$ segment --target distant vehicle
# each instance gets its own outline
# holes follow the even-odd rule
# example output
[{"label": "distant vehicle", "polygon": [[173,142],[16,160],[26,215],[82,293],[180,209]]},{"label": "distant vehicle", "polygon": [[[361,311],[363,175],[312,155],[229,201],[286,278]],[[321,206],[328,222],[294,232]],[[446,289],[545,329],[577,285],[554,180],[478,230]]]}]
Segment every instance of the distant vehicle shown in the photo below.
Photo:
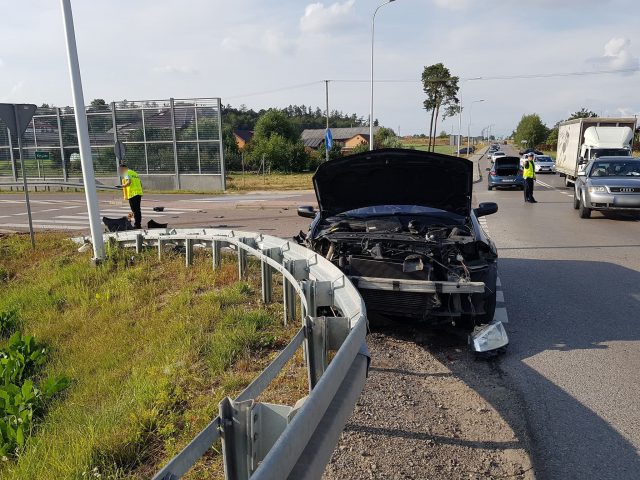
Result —
[{"label": "distant vehicle", "polygon": [[556,159],[556,169],[560,174],[565,176],[565,185],[569,186],[574,183],[578,175],[590,161],[598,157],[611,156],[631,156],[631,145],[636,127],[636,118],[587,118],[568,121],[559,125],[557,154]]},{"label": "distant vehicle", "polygon": [[458,154],[463,154],[474,153],[475,151],[475,147],[473,146],[469,147],[464,147],[459,150],[458,149]]},{"label": "distant vehicle", "polygon": [[503,157],[506,156],[506,153],[501,151],[496,151],[498,152],[493,153],[490,158],[491,158],[491,162],[495,162],[497,158]]},{"label": "distant vehicle", "polygon": [[536,173],[551,173],[555,174],[556,168],[555,162],[553,158],[547,155],[536,155],[534,158],[534,167]]},{"label": "distant vehicle", "polygon": [[496,144],[492,144],[488,149],[488,152],[491,153],[495,152],[500,150],[500,146]]},{"label": "distant vehicle", "polygon": [[544,155],[544,153],[540,151],[533,148],[528,148],[519,152],[520,155],[525,156],[529,154],[529,153],[533,153],[535,155]]},{"label": "distant vehicle", "polygon": [[488,190],[490,191],[498,187],[506,187],[524,189],[524,179],[522,175],[522,171],[519,158],[514,156],[503,156],[497,158],[489,172],[488,177]]},{"label": "distant vehicle", "polygon": [[622,156],[623,157],[601,157],[590,162],[583,171],[578,172],[574,188],[574,208],[578,210],[581,218],[589,218],[592,210],[632,212],[640,213],[640,159]]}]

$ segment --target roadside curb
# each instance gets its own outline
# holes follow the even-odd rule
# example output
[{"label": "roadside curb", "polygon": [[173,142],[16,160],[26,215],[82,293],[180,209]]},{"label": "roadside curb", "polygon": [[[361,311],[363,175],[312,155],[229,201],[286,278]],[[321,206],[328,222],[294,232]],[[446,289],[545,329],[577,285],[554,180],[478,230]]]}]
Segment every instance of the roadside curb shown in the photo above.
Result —
[{"label": "roadside curb", "polygon": [[482,153],[480,153],[478,158],[473,160],[474,166],[477,169],[478,179],[473,181],[473,184],[477,184],[483,181],[483,177],[482,172],[480,166],[480,160],[482,160],[485,156],[485,155],[488,150],[488,146],[483,149]]}]

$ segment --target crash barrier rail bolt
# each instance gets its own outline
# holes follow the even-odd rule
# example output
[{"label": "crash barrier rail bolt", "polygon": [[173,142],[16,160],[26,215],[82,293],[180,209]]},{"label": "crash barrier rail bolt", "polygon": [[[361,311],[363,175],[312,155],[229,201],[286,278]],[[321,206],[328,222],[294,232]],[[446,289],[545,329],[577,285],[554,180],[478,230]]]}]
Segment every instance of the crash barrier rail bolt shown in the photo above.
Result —
[{"label": "crash barrier rail bolt", "polygon": [[[116,246],[135,248],[138,253],[145,248],[157,247],[160,260],[166,247],[184,247],[186,267],[192,266],[194,246],[211,248],[213,269],[220,268],[222,247],[237,252],[239,278],[246,278],[248,271],[247,256],[256,257],[261,263],[262,299],[265,304],[273,302],[273,274],[280,274],[283,278],[284,323],[296,319],[296,299],[300,302],[301,327],[290,342],[276,357],[234,400],[227,397],[219,403],[219,413],[188,445],[154,476],[154,480],[175,480],[182,476],[221,438],[225,476],[226,480],[320,479],[340,434],[363,388],[368,368],[369,357],[365,342],[367,319],[363,300],[354,286],[331,262],[304,247],[276,237],[254,233],[215,229],[156,229],[112,233],[104,235],[110,249]],[[300,347],[303,347],[310,392],[293,407],[255,401],[278,375]],[[328,307],[339,313],[339,317],[318,316],[321,307]],[[329,363],[329,351],[337,352]],[[76,238],[77,243],[86,243],[86,238]]]}]

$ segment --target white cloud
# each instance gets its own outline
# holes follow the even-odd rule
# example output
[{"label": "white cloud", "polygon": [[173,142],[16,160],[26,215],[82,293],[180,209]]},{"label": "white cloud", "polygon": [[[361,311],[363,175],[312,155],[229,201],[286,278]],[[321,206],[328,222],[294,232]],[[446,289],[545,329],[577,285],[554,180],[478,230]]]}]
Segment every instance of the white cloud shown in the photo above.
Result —
[{"label": "white cloud", "polygon": [[155,72],[170,74],[196,74],[200,72],[195,68],[190,66],[180,65],[165,65],[158,67],[154,68]]},{"label": "white cloud", "polygon": [[591,59],[592,63],[600,68],[607,70],[637,70],[640,66],[640,59],[631,52],[631,41],[627,38],[617,37],[609,40],[604,47],[604,55]]},{"label": "white cloud", "polygon": [[454,10],[462,10],[472,5],[472,0],[434,0],[434,2],[438,7],[451,9]]},{"label": "white cloud", "polygon": [[342,3],[336,2],[327,6],[319,2],[307,5],[303,15],[300,19],[300,29],[305,32],[314,33],[323,33],[342,28],[355,22],[355,0],[347,0]]},{"label": "white cloud", "polygon": [[256,51],[273,55],[288,54],[292,53],[295,49],[295,43],[282,32],[278,30],[269,29],[262,31],[258,29],[245,29],[234,36],[228,36],[223,39],[221,43],[222,48],[233,51],[245,50]]}]

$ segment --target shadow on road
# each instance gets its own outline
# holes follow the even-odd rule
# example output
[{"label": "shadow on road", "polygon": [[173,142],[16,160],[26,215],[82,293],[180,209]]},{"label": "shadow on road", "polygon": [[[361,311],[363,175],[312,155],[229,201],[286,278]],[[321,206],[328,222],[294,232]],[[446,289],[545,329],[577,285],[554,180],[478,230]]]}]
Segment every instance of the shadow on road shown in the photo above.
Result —
[{"label": "shadow on road", "polygon": [[[403,325],[383,327],[385,334],[413,341],[430,351],[443,365],[487,400],[510,425],[522,443],[529,449],[538,479],[597,479],[634,480],[640,478],[640,456],[635,446],[607,421],[560,385],[530,366],[531,358],[543,359],[544,368],[566,381],[574,375],[575,383],[585,379],[592,383],[603,375],[598,364],[603,355],[583,353],[576,355],[578,351],[597,350],[605,354],[611,342],[637,342],[640,338],[640,323],[638,315],[640,284],[640,273],[618,265],[603,262],[513,259],[500,259],[500,276],[506,288],[510,321],[508,327],[510,346],[506,356],[490,362],[476,361],[466,346],[466,337],[455,331],[435,331]],[[628,366],[618,356],[612,360],[626,366],[622,371],[610,372],[610,377],[591,391],[579,387],[580,397],[589,397],[603,412],[602,399],[626,389],[632,394],[622,397],[626,405],[614,405],[616,418],[630,418],[631,424],[637,424],[639,406],[636,387],[631,384],[637,372],[637,356],[630,356]],[[544,298],[536,298],[539,291],[552,292]],[[504,395],[499,383],[508,387],[510,394]],[[571,383],[565,387],[582,386]],[[576,359],[585,363],[576,365]],[[551,352],[567,352],[560,355]]]}]

